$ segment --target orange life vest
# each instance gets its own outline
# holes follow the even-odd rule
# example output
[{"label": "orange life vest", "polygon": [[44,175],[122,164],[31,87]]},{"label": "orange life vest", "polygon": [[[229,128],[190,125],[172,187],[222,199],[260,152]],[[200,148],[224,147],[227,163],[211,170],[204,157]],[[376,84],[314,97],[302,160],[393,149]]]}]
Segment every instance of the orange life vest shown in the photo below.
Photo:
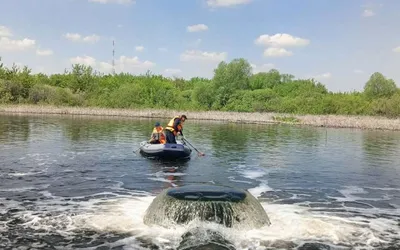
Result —
[{"label": "orange life vest", "polygon": [[163,130],[164,129],[160,126],[159,128],[155,127],[153,129],[152,135],[152,139],[157,140],[162,144],[165,144],[166,143],[166,139],[164,133],[162,132]]},{"label": "orange life vest", "polygon": [[166,129],[170,131],[176,136],[177,134],[177,132],[182,130],[183,128],[182,120],[177,126],[178,130],[178,131],[174,131],[176,130],[173,127],[175,119],[182,118],[179,116],[175,116],[175,117],[171,119],[165,129]]}]

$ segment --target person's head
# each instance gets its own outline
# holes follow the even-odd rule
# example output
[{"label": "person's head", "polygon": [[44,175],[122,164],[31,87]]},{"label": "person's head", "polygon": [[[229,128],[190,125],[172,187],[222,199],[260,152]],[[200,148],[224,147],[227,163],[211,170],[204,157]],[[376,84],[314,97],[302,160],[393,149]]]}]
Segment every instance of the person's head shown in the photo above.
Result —
[{"label": "person's head", "polygon": [[184,120],[188,120],[187,119],[186,115],[181,115],[181,121],[184,122],[186,121]]},{"label": "person's head", "polygon": [[161,126],[160,122],[156,122],[155,125],[156,128],[159,128]]}]

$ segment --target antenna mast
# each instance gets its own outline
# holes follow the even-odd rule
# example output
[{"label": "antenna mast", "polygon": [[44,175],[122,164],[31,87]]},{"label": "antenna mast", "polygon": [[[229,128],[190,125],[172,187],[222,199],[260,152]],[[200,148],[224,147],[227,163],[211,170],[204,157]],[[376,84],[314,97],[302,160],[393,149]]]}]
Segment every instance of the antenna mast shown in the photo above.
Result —
[{"label": "antenna mast", "polygon": [[115,44],[113,39],[113,43],[112,58],[112,74],[115,75],[115,58],[114,60],[115,54]]}]

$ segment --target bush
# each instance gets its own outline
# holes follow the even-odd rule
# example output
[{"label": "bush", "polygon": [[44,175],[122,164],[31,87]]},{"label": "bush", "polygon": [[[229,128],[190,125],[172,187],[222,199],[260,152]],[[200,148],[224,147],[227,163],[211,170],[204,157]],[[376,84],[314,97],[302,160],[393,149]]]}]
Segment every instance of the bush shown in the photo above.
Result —
[{"label": "bush", "polygon": [[10,68],[6,68],[0,61],[0,103],[24,103],[75,106],[92,106],[116,108],[149,108],[236,111],[245,112],[277,112],[297,114],[333,114],[356,115],[381,115],[391,117],[400,116],[400,91],[392,80],[386,78],[378,72],[373,74],[365,85],[363,92],[341,93],[330,93],[323,84],[312,79],[295,79],[293,75],[281,73],[275,69],[265,72],[252,74],[250,64],[244,59],[235,59],[230,62],[221,62],[215,70],[213,79],[208,79],[197,77],[187,80],[180,78],[169,78],[159,75],[153,75],[148,72],[143,75],[133,75],[125,73],[115,74],[100,74],[89,66],[79,65],[73,65],[70,71],[66,70],[63,74],[54,74],[48,76],[44,74],[32,74],[30,69],[26,67],[20,68],[14,65]]}]

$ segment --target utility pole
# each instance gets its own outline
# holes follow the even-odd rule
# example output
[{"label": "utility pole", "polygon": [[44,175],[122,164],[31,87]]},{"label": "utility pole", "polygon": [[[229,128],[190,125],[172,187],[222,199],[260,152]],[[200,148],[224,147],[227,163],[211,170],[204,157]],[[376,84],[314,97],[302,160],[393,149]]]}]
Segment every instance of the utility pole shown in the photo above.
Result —
[{"label": "utility pole", "polygon": [[115,44],[113,39],[113,43],[112,58],[112,74],[115,75]]}]

